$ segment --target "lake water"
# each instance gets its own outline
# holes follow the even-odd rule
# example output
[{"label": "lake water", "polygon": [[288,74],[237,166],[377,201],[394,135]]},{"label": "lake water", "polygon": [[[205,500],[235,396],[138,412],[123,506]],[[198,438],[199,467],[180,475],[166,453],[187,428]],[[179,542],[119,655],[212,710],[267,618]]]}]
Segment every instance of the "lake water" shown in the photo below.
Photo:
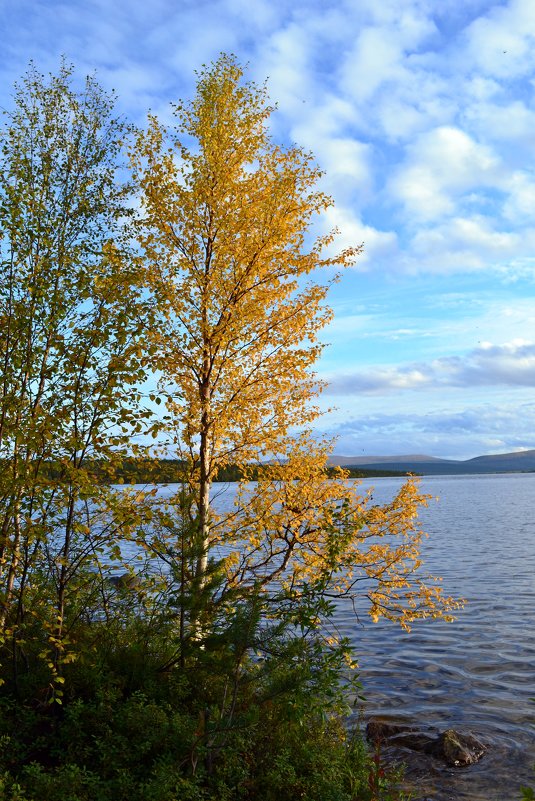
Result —
[{"label": "lake water", "polygon": [[[422,490],[440,498],[421,513],[422,525],[429,535],[423,546],[424,563],[429,572],[441,575],[447,593],[466,598],[468,603],[452,624],[433,621],[416,624],[408,635],[390,623],[356,625],[353,612],[340,604],[337,617],[338,628],[356,644],[367,703],[364,714],[380,714],[442,729],[452,728],[473,733],[490,746],[480,763],[466,768],[446,768],[428,757],[412,758],[409,773],[419,788],[415,798],[437,801],[518,801],[522,784],[535,785],[535,703],[529,699],[535,697],[535,474],[504,474],[500,475],[428,477],[422,480]],[[398,479],[376,479],[365,484],[373,484],[375,502],[388,501],[399,484]]]},{"label": "lake water", "polygon": [[[456,622],[425,621],[416,623],[409,635],[390,622],[374,624],[364,616],[358,621],[350,604],[339,603],[334,622],[340,632],[355,644],[366,701],[362,716],[379,714],[441,731],[451,728],[473,733],[490,747],[478,764],[464,768],[448,768],[435,759],[405,752],[409,768],[407,778],[412,783],[415,801],[519,801],[521,784],[535,784],[535,702],[530,700],[535,696],[535,474],[503,474],[499,475],[427,477],[422,480],[422,491],[440,497],[421,512],[422,525],[429,536],[422,547],[426,571],[442,576],[445,593],[468,599],[466,608],[458,613]],[[374,503],[390,501],[402,480],[381,478],[363,481],[363,488],[374,486]],[[229,508],[234,494],[234,485],[217,486],[215,505]]]}]

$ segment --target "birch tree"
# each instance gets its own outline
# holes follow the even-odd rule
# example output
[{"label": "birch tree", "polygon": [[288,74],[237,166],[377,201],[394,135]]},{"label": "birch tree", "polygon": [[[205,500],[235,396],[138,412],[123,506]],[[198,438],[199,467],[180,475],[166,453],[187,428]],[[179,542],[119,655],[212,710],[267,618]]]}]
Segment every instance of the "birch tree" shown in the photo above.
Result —
[{"label": "birch tree", "polygon": [[[159,311],[159,321],[151,333],[156,368],[161,372],[160,397],[165,399],[171,420],[167,430],[186,464],[198,531],[199,555],[194,574],[202,584],[206,573],[208,551],[222,545],[226,550],[227,587],[266,587],[276,579],[283,580],[287,591],[298,593],[313,582],[353,594],[357,579],[365,579],[373,616],[385,614],[404,621],[443,612],[449,605],[413,577],[421,534],[415,527],[416,510],[422,498],[411,484],[383,514],[367,510],[367,500],[349,488],[341,471],[335,481],[326,477],[327,448],[305,433],[319,413],[314,401],[321,387],[312,369],[322,350],[317,334],[332,317],[325,300],[330,283],[359,253],[358,247],[331,256],[332,234],[314,239],[312,226],[333,201],[318,188],[321,172],[310,154],[298,147],[280,148],[270,137],[268,123],[272,111],[265,86],[243,81],[243,71],[232,56],[225,56],[199,73],[194,100],[174,106],[176,125],[168,130],[152,115],[147,131],[140,134],[132,156],[136,180],[141,192],[143,221],[138,233],[148,277]],[[236,464],[245,474],[234,513],[221,520],[210,505],[210,488],[220,468]],[[395,534],[400,543],[369,546],[369,542]],[[246,485],[254,464],[255,474],[263,463],[256,489]]]},{"label": "birch tree", "polygon": [[57,659],[64,635],[69,586],[77,570],[93,558],[102,528],[91,524],[99,508],[116,502],[105,486],[97,487],[91,463],[112,464],[141,423],[138,386],[144,375],[140,347],[144,321],[137,267],[128,246],[129,186],[119,179],[121,152],[128,128],[113,112],[114,100],[90,76],[79,92],[74,87],[71,67],[63,65],[57,75],[44,78],[32,65],[15,90],[13,110],[5,113],[0,136],[0,523],[0,619],[5,632],[18,632],[32,604],[34,616],[40,607]]}]

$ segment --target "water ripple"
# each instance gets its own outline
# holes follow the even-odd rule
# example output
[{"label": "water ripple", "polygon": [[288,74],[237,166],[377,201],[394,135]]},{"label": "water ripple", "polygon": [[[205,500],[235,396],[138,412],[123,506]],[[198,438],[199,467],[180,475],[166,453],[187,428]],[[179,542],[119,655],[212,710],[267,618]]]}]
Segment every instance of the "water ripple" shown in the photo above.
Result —
[{"label": "water ripple", "polygon": [[[423,480],[423,490],[441,498],[421,515],[425,530],[431,535],[422,548],[427,571],[441,574],[446,592],[465,597],[469,602],[453,624],[418,624],[408,636],[388,623],[356,625],[350,609],[339,604],[336,622],[340,631],[354,642],[360,658],[361,674],[367,700],[365,714],[387,714],[441,729],[452,727],[471,731],[489,745],[489,751],[478,764],[462,770],[446,769],[435,763],[430,775],[429,758],[409,756],[409,778],[434,801],[465,799],[472,801],[512,801],[520,797],[520,784],[535,784],[532,766],[535,761],[535,706],[530,699],[535,695],[535,638],[533,615],[535,596],[535,529],[531,515],[535,504],[535,474],[513,475],[432,477]],[[379,503],[390,498],[397,485],[394,479],[376,479],[373,498]]]}]

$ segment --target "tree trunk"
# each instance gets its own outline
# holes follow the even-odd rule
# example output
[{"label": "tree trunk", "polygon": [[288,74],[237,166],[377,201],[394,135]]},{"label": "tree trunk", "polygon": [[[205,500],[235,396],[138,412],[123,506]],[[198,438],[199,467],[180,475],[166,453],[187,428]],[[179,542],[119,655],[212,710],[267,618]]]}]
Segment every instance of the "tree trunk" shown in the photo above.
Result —
[{"label": "tree trunk", "polygon": [[204,385],[202,389],[204,410],[202,414],[202,429],[200,439],[200,469],[198,510],[199,518],[198,544],[199,550],[197,556],[196,569],[195,573],[201,589],[205,585],[208,560],[208,546],[210,527],[210,498],[211,476],[208,411],[206,407],[208,399],[208,387]]}]

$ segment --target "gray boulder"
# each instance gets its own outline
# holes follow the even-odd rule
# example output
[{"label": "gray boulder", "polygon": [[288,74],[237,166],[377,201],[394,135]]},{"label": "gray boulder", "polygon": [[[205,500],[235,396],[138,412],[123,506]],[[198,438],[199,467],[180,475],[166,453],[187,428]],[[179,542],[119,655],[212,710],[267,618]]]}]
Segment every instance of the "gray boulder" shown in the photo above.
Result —
[{"label": "gray boulder", "polygon": [[367,739],[376,744],[380,743],[389,746],[406,748],[436,757],[444,761],[448,766],[461,767],[478,762],[488,748],[472,734],[465,734],[449,729],[441,733],[425,731],[411,724],[396,722],[373,717],[367,724]]},{"label": "gray boulder", "polygon": [[463,734],[452,729],[448,729],[440,734],[427,752],[444,760],[449,766],[456,767],[461,767],[476,763],[483,756],[487,749],[485,745],[479,741],[476,737],[471,734]]}]

